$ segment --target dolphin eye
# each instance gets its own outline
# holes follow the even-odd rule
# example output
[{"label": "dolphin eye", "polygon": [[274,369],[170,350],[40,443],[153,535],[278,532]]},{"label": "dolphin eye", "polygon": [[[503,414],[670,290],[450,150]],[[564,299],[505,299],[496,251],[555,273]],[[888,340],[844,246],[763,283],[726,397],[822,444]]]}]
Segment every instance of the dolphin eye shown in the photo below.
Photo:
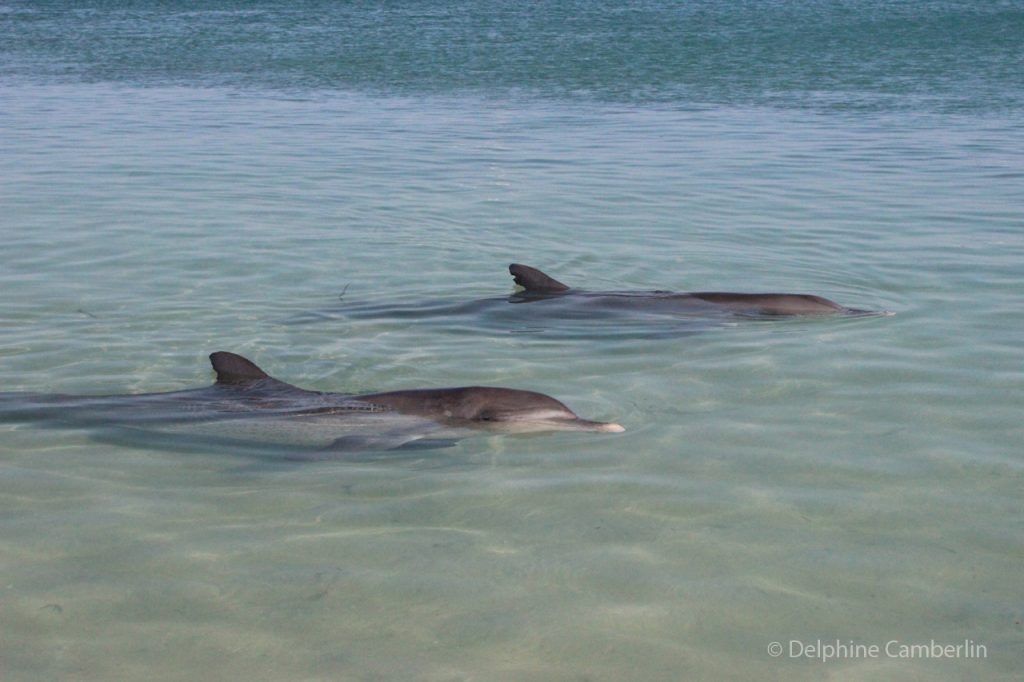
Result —
[{"label": "dolphin eye", "polygon": [[483,411],[477,414],[476,419],[480,421],[495,421],[495,416],[492,412],[488,411]]}]

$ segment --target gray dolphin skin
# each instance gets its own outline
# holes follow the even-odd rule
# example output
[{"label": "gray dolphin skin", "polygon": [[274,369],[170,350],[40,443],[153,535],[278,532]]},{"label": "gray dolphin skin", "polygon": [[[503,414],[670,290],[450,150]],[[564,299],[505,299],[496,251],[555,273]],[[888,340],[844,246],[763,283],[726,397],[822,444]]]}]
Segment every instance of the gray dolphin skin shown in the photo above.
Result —
[{"label": "gray dolphin skin", "polygon": [[623,341],[633,339],[677,338],[732,326],[744,321],[765,321],[800,318],[881,316],[891,314],[847,307],[816,295],[783,293],[764,293],[641,291],[589,291],[571,287],[534,268],[519,263],[508,267],[519,289],[510,295],[464,300],[449,297],[431,300],[386,302],[344,302],[341,307],[299,314],[286,320],[286,324],[314,323],[332,320],[366,320],[389,324],[413,322],[440,325],[449,333],[481,333],[531,335],[590,341]]},{"label": "gray dolphin skin", "polygon": [[528,303],[577,296],[587,307],[617,310],[632,309],[645,312],[670,314],[674,313],[693,314],[715,310],[746,317],[804,316],[811,315],[874,315],[872,311],[849,308],[822,297],[808,294],[707,292],[635,291],[591,292],[572,288],[556,280],[538,269],[520,264],[511,264],[508,269],[514,280],[524,290],[510,298],[512,302]]},{"label": "gray dolphin skin", "polygon": [[215,352],[209,357],[217,376],[214,384],[203,388],[163,393],[100,396],[18,393],[0,393],[0,421],[19,422],[33,421],[66,427],[128,429],[144,444],[147,437],[196,439],[217,444],[260,447],[281,446],[303,451],[298,459],[341,459],[348,451],[387,450],[418,443],[428,446],[482,433],[533,433],[559,431],[623,432],[619,424],[584,420],[558,400],[540,393],[506,388],[478,386],[405,390],[358,395],[305,390],[273,378],[246,358],[227,352]]}]

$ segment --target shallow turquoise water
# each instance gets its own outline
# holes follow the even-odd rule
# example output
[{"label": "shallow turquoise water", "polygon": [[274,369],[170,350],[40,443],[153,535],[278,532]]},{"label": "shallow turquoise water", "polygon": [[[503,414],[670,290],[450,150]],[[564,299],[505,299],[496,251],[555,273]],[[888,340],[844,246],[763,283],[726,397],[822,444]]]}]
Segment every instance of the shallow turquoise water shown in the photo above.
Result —
[{"label": "shallow turquoise water", "polygon": [[[480,2],[417,14],[411,5],[277,8],[272,4],[188,14],[172,3],[60,13],[55,5],[9,5],[0,13],[5,41],[0,64],[0,388],[10,390],[90,393],[173,390],[209,383],[208,353],[233,349],[301,387],[352,392],[479,383],[546,391],[587,417],[622,422],[627,433],[475,438],[447,450],[366,462],[268,466],[224,453],[112,445],[78,432],[0,424],[0,669],[5,679],[822,679],[1015,679],[1024,653],[1022,391],[1024,228],[1019,9],[1017,5],[875,3],[823,6],[687,4],[682,42],[664,26],[684,10],[643,2],[627,22],[592,3],[518,11]],[[894,310],[895,317],[738,323],[680,337],[588,328],[583,334],[393,317],[346,319],[345,305],[458,301],[509,294],[511,261],[534,264],[566,282],[590,289],[763,290],[813,292],[855,307]],[[986,658],[770,657],[771,642],[963,643],[987,646]]]}]

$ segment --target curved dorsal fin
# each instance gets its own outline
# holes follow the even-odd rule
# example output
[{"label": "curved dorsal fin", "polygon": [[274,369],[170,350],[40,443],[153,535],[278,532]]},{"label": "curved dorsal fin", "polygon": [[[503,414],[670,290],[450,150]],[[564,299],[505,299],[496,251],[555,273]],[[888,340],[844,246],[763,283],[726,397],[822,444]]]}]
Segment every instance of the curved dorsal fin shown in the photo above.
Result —
[{"label": "curved dorsal fin", "polygon": [[531,267],[519,264],[510,264],[509,271],[514,279],[515,283],[523,287],[527,292],[546,293],[566,292],[570,287],[550,277],[541,271]]},{"label": "curved dorsal fin", "polygon": [[270,378],[267,374],[254,363],[238,354],[222,351],[212,353],[209,357],[214,370],[217,375],[216,384],[243,384]]}]

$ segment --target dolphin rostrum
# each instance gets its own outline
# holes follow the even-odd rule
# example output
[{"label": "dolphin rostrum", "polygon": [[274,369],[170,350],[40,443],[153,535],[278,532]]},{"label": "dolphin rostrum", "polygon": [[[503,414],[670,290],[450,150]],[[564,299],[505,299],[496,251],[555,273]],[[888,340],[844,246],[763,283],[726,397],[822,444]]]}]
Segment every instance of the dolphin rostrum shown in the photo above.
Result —
[{"label": "dolphin rostrum", "polygon": [[250,444],[289,446],[307,451],[301,458],[326,459],[343,456],[348,451],[393,449],[428,438],[423,444],[444,442],[481,432],[520,433],[563,431],[623,432],[619,424],[584,420],[559,401],[542,393],[498,387],[467,387],[404,390],[358,395],[305,390],[274,378],[244,357],[224,351],[209,356],[217,378],[213,385],[203,388],[151,394],[95,396],[19,393],[0,394],[0,421],[39,421],[74,427],[112,427],[140,433],[177,434],[186,437],[204,436],[212,442],[237,445]]},{"label": "dolphin rostrum", "polygon": [[716,310],[744,317],[761,317],[815,315],[865,315],[878,314],[871,311],[849,308],[822,297],[808,294],[766,293],[698,292],[681,293],[666,291],[628,291],[592,292],[571,288],[537,269],[521,264],[511,264],[508,269],[515,282],[524,290],[509,299],[513,302],[526,303],[564,297],[580,297],[587,307],[615,310],[632,309],[645,312],[669,314],[675,313],[692,314]]}]

